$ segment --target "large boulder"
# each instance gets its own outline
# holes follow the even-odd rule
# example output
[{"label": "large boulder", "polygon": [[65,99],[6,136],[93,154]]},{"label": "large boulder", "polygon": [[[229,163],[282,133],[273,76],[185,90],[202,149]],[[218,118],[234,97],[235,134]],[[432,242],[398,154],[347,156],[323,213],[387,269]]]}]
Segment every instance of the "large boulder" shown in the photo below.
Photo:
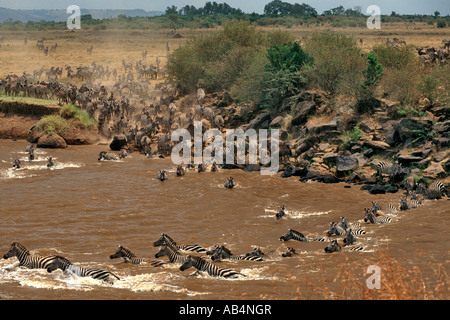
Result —
[{"label": "large boulder", "polygon": [[247,128],[248,129],[259,129],[267,120],[269,125],[270,121],[270,113],[266,112],[265,112],[256,116],[249,124]]},{"label": "large boulder", "polygon": [[440,163],[431,163],[430,166],[423,171],[423,177],[433,179],[441,178],[445,177],[446,173],[444,169]]},{"label": "large boulder", "polygon": [[44,134],[38,139],[37,143],[37,147],[40,148],[67,148],[67,144],[65,140],[60,136],[56,134],[51,135],[47,134]]},{"label": "large boulder", "polygon": [[119,151],[127,145],[127,138],[124,134],[120,134],[114,136],[112,141],[109,146],[111,150],[118,151]]},{"label": "large boulder", "polygon": [[349,171],[353,171],[357,169],[359,165],[358,159],[355,158],[350,156],[341,155],[336,158],[336,172],[339,173],[344,173]]},{"label": "large boulder", "polygon": [[317,107],[315,102],[313,101],[302,101],[295,107],[296,109],[295,113],[291,121],[292,125],[294,126],[304,124],[307,120],[309,115],[313,114],[316,110]]},{"label": "large boulder", "polygon": [[397,128],[397,132],[398,132],[400,140],[404,142],[408,139],[420,137],[421,135],[425,135],[432,130],[432,121],[428,119],[420,118],[403,118],[400,122]]}]

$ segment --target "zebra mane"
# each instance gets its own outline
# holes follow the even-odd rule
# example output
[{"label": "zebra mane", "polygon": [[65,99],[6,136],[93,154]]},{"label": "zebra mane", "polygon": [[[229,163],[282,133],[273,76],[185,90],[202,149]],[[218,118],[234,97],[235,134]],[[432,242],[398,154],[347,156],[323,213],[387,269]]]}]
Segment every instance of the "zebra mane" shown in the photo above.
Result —
[{"label": "zebra mane", "polygon": [[220,249],[226,253],[230,255],[233,255],[229,249],[224,246],[221,246]]},{"label": "zebra mane", "polygon": [[129,249],[121,245],[120,244],[120,249],[124,251],[124,252],[132,257],[133,257],[137,256]]},{"label": "zebra mane", "polygon": [[302,233],[292,229],[289,229],[289,233],[290,232],[294,234],[304,238],[305,237]]},{"label": "zebra mane", "polygon": [[29,250],[23,245],[21,243],[17,242],[12,242],[14,243],[11,243],[12,248],[13,246],[19,249],[20,251],[25,252],[28,254],[30,254]]},{"label": "zebra mane", "polygon": [[69,263],[67,264],[71,264],[73,263],[66,258],[62,256],[57,255],[56,257],[55,255],[55,259],[60,260],[62,262]]},{"label": "zebra mane", "polygon": [[162,237],[165,241],[166,239],[166,242],[170,242],[171,245],[175,246],[176,244],[176,243],[171,237],[166,234],[163,233],[161,236],[161,239]]}]

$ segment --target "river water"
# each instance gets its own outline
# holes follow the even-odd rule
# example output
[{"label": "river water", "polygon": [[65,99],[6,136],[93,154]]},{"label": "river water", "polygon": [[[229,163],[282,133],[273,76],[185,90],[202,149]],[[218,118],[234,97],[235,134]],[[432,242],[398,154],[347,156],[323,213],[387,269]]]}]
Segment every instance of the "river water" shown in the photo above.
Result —
[{"label": "river water", "polygon": [[[70,146],[65,150],[37,149],[34,161],[27,161],[26,141],[0,140],[0,192],[1,196],[0,253],[4,255],[13,241],[20,242],[32,252],[40,255],[59,254],[81,266],[102,268],[113,272],[121,279],[112,285],[90,278],[79,278],[57,271],[50,273],[42,269],[15,268],[19,261],[14,257],[0,260],[0,299],[171,299],[326,299],[334,297],[320,290],[324,283],[339,290],[338,276],[344,264],[362,263],[361,272],[355,281],[366,282],[365,261],[376,261],[379,250],[387,250],[392,258],[408,259],[408,265],[421,269],[424,278],[432,284],[434,278],[432,264],[443,265],[448,274],[449,250],[449,200],[427,201],[422,207],[399,213],[389,225],[364,225],[364,207],[371,207],[371,201],[379,201],[382,207],[389,203],[397,204],[401,194],[372,195],[360,190],[360,186],[344,184],[301,183],[296,177],[282,179],[278,175],[267,176],[240,170],[224,170],[200,173],[188,170],[183,177],[176,177],[175,168],[170,159],[149,159],[136,152],[119,161],[98,161],[98,152],[109,149],[106,145]],[[232,281],[194,273],[194,268],[183,271],[174,263],[163,267],[139,266],[108,258],[121,245],[127,247],[139,257],[153,258],[158,249],[152,244],[165,232],[179,244],[198,244],[207,248],[224,244],[235,254],[244,254],[259,246],[265,254],[264,261],[221,261],[214,264],[241,272],[246,276]],[[324,253],[325,242],[282,242],[278,239],[290,229],[298,230],[310,238],[324,236],[330,221],[336,221],[344,215],[351,222],[361,222],[367,234],[359,236],[357,244],[364,247],[364,251]],[[288,214],[280,220],[275,219],[276,208],[283,204],[287,207]],[[169,179],[162,182],[155,178],[159,169],[168,170]],[[223,188],[223,183],[231,175],[237,184],[232,190]],[[290,246],[299,254],[288,258],[281,256]],[[50,156],[57,160],[54,169],[46,168],[46,159]],[[21,159],[23,168],[12,170],[13,158]]]}]

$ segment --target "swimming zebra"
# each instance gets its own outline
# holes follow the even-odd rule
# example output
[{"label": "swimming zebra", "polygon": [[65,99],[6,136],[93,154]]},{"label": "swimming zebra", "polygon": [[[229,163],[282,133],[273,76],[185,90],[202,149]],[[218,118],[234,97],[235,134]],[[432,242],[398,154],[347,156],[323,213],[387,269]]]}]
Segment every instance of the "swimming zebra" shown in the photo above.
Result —
[{"label": "swimming zebra", "polygon": [[206,253],[207,250],[203,247],[199,245],[196,244],[192,245],[177,245],[175,241],[169,236],[168,235],[163,233],[159,239],[155,241],[153,245],[156,247],[161,246],[168,243],[175,247],[176,249],[184,251],[195,252],[202,253]]},{"label": "swimming zebra", "polygon": [[214,248],[206,252],[207,255],[211,255],[211,260],[215,261],[218,260],[218,261],[226,259],[227,260],[238,260],[259,261],[263,261],[263,257],[256,255],[250,255],[240,256],[232,254],[230,250],[224,246],[215,246]]},{"label": "swimming zebra", "polygon": [[49,157],[47,160],[47,167],[50,168],[54,166],[55,164],[55,163],[52,158],[53,157]]},{"label": "swimming zebra", "polygon": [[110,259],[120,258],[120,257],[124,259],[124,262],[130,262],[133,264],[150,264],[151,266],[158,267],[164,265],[165,263],[161,261],[155,260],[150,260],[146,258],[138,258],[132,251],[125,247],[121,245],[120,245],[118,249],[114,254],[110,255]]},{"label": "swimming zebra", "polygon": [[158,257],[166,256],[168,257],[170,262],[173,263],[177,263],[182,264],[186,261],[187,257],[187,256],[180,253],[177,249],[177,248],[168,243],[167,243],[162,246],[161,247],[159,251],[155,254],[155,258],[160,258]]},{"label": "swimming zebra", "polygon": [[408,200],[407,197],[402,197],[404,198],[400,198],[400,202],[399,209],[403,211],[416,208],[422,205],[422,200],[416,200],[412,199]]},{"label": "swimming zebra", "polygon": [[168,177],[165,170],[159,170],[157,177],[158,180],[163,181],[168,179]]},{"label": "swimming zebra", "polygon": [[278,206],[278,210],[276,214],[276,219],[278,220],[280,219],[286,214],[285,207],[284,205],[280,206],[282,207]]},{"label": "swimming zebra", "polygon": [[384,210],[382,210],[382,209],[378,202],[373,202],[372,200],[372,209],[376,215],[380,215],[379,211],[383,212],[382,213],[381,215],[392,214],[394,214],[398,212],[398,211],[397,207],[391,204],[388,204],[386,209]]},{"label": "swimming zebra", "polygon": [[232,177],[228,177],[230,178],[227,178],[223,185],[225,188],[229,188],[229,189],[233,188],[236,184],[235,185],[234,181]]},{"label": "swimming zebra", "polygon": [[176,174],[178,177],[186,175],[185,174],[185,169],[181,166],[177,166],[176,173]]},{"label": "swimming zebra", "polygon": [[13,164],[13,169],[20,169],[21,167],[21,161],[19,159],[15,158]]},{"label": "swimming zebra", "polygon": [[120,278],[113,273],[109,271],[97,268],[88,268],[82,267],[75,265],[65,258],[61,256],[56,256],[54,260],[48,266],[46,271],[50,273],[57,269],[61,269],[64,273],[69,274],[73,274],[79,277],[91,277],[95,279],[101,280],[107,283],[112,284],[114,283],[113,277],[120,281]]},{"label": "swimming zebra", "polygon": [[203,272],[207,272],[210,276],[217,277],[232,278],[236,278],[240,276],[246,276],[231,269],[225,268],[221,268],[207,261],[200,257],[192,256],[188,255],[186,261],[180,266],[180,270],[183,271],[191,267],[195,267],[199,271]]},{"label": "swimming zebra", "polygon": [[384,216],[376,216],[371,209],[369,209],[365,208],[365,215],[364,222],[374,224],[384,224],[392,222],[392,220],[390,217]]},{"label": "swimming zebra", "polygon": [[301,233],[292,229],[289,229],[288,232],[280,237],[280,241],[284,241],[295,240],[303,242],[314,241],[320,241],[322,242],[327,240],[328,239],[323,237],[321,238],[307,238]]},{"label": "swimming zebra", "polygon": [[324,248],[324,251],[327,253],[338,252],[342,250],[341,246],[338,244],[337,240],[334,240],[330,242],[328,246]]},{"label": "swimming zebra", "polygon": [[294,248],[288,247],[288,251],[287,252],[282,254],[282,257],[291,257],[293,255],[298,255],[298,254]]},{"label": "swimming zebra", "polygon": [[256,256],[263,257],[265,255],[260,248],[254,248],[253,250],[245,254],[247,255],[244,256]]},{"label": "swimming zebra", "polygon": [[48,256],[33,255],[21,244],[17,242],[13,242],[8,252],[2,257],[5,259],[15,256],[19,259],[19,266],[21,266],[32,269],[42,268],[46,268],[55,260],[56,256],[52,255]]},{"label": "swimming zebra", "polygon": [[[338,223],[334,221],[335,222],[330,222],[330,227],[329,227],[327,232],[326,233],[329,237],[334,235],[339,236],[345,235],[348,229],[352,231],[350,232],[354,235],[359,235],[366,234],[366,230],[359,228],[354,228],[356,229],[350,228],[347,223],[347,228],[342,227],[343,222]],[[341,217],[341,221],[343,218],[345,222],[346,221],[345,217]],[[345,225],[346,222],[343,224]]]}]

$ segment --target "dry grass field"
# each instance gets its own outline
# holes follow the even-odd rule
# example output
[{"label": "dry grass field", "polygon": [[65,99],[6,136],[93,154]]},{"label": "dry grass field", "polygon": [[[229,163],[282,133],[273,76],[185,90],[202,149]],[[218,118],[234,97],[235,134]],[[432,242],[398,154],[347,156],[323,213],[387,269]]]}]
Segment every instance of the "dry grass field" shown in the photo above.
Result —
[{"label": "dry grass field", "polygon": [[[155,63],[158,56],[163,66],[166,61],[168,52],[166,45],[170,45],[170,52],[181,46],[190,38],[213,32],[218,32],[219,28],[209,29],[182,29],[177,32],[184,37],[176,38],[167,34],[169,30],[95,30],[82,28],[81,30],[33,31],[0,31],[0,38],[4,36],[4,41],[0,50],[0,61],[2,62],[0,70],[0,77],[4,77],[9,74],[21,75],[24,71],[33,74],[34,70],[43,68],[88,65],[94,63],[109,67],[112,71],[115,67],[119,74],[123,73],[122,60],[135,64],[138,60],[142,60],[142,52],[147,50],[148,54],[143,63],[147,65]],[[387,38],[397,38],[405,40],[407,44],[419,47],[438,47],[442,45],[442,39],[450,37],[449,28],[438,29],[434,26],[423,23],[408,26],[403,23],[384,23],[381,30],[371,30],[367,28],[352,27],[346,28],[332,28],[326,25],[322,26],[295,26],[286,30],[292,33],[297,40],[301,41],[315,32],[335,32],[353,36],[356,40],[362,39],[362,50],[369,51],[374,45],[386,42]],[[47,56],[36,46],[37,40],[45,37],[45,46],[50,47]],[[263,27],[262,31],[273,31],[276,27]],[[88,54],[87,50],[89,46],[93,46],[92,54]],[[50,49],[54,44],[58,44],[56,50]],[[24,40],[26,37],[28,41],[25,46]],[[65,71],[61,80],[64,81]]]}]

